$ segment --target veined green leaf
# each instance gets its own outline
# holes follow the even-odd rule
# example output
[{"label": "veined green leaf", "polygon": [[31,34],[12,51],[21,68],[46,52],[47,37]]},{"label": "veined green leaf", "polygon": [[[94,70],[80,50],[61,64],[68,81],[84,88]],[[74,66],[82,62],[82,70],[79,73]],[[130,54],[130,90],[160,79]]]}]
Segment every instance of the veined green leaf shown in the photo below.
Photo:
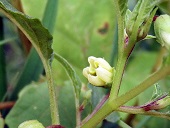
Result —
[{"label": "veined green leaf", "polygon": [[157,3],[158,5],[159,0],[146,0],[142,1],[144,0],[139,0],[137,4],[133,10],[130,18],[128,26],[129,24],[130,26],[130,22],[132,23],[135,19],[138,20],[139,24],[140,22],[139,26],[141,25],[146,18],[148,18],[148,17],[152,11],[153,9],[156,5]]},{"label": "veined green leaf", "polygon": [[[21,29],[33,44],[35,48],[35,50],[33,47],[32,49],[29,56],[27,61],[21,74],[17,82],[16,87],[13,92],[11,96],[9,97],[11,101],[12,100],[16,99],[18,93],[21,89],[24,86],[30,82],[38,79],[43,70],[43,66],[41,61],[38,55],[39,53],[40,56],[42,60],[45,64],[49,63],[47,62],[51,57],[52,52],[51,45],[52,41],[52,37],[48,31],[48,30],[43,27],[41,23],[38,19],[34,19],[27,16],[18,11],[10,5],[10,4],[3,0],[1,0],[1,11],[11,20]],[[56,21],[53,21],[49,20],[48,25],[49,24]],[[45,15],[43,19],[47,19],[50,17],[45,18]],[[45,23],[47,21],[44,21],[44,25]],[[36,49],[38,52],[38,54],[37,54]]]},{"label": "veined green leaf", "polygon": [[12,22],[16,24],[19,29],[24,33],[31,42],[37,51],[41,58],[44,64],[45,64],[49,63],[47,61],[51,58],[52,54],[53,51],[51,47],[52,41],[52,37],[48,30],[43,27],[41,23],[38,19],[34,19],[18,11],[11,5],[5,0],[0,0],[0,11],[8,17]]},{"label": "veined green leaf", "polygon": [[[41,83],[32,83],[21,90],[19,94],[19,98],[15,104],[15,105],[8,115],[7,116],[5,120],[6,124],[10,127],[8,128],[17,128],[18,125],[23,122],[27,120],[33,120],[35,119],[42,123],[45,126],[49,126],[50,124],[51,119],[50,116],[50,107],[48,90],[46,81]],[[58,89],[58,100],[59,112],[61,119],[60,118],[61,125],[62,125],[68,128],[75,128],[76,124],[75,105],[73,89],[70,82],[66,82],[64,86],[61,87],[61,89]],[[1,117],[0,119],[0,126],[1,124]]]},{"label": "veined green leaf", "polygon": [[52,41],[52,37],[48,30],[44,28],[40,21],[38,19],[34,19],[29,17],[18,11],[5,0],[0,0],[0,11],[4,14],[15,24],[16,24],[19,29],[23,32],[33,45],[40,57],[46,72],[49,93],[50,99],[51,114],[52,124],[59,124],[58,113],[58,112],[54,88],[52,75],[51,68],[51,64],[50,66],[53,51],[51,47]]},{"label": "veined green leaf", "polygon": [[[142,39],[147,35],[148,31],[150,28],[151,22],[152,24],[152,19],[155,14],[157,9],[155,7],[159,2],[161,0],[139,0],[136,5],[132,12],[128,21],[126,25],[126,31],[131,41],[134,42],[138,41]],[[143,31],[141,34],[140,31]]]},{"label": "veined green leaf", "polygon": [[27,120],[31,120],[36,119],[46,126],[50,125],[50,111],[49,98],[47,84],[46,82],[39,84],[35,83],[31,83],[33,84],[27,86],[19,93],[19,97],[15,105],[6,118],[5,121],[9,127],[10,128],[17,128],[18,126],[18,125]]},{"label": "veined green leaf", "polygon": [[66,60],[58,54],[56,52],[54,55],[54,58],[60,62],[65,69],[68,74],[68,75],[70,78],[73,84],[75,93],[76,93],[76,97],[79,98],[80,90],[81,86],[81,82],[78,76],[72,67],[67,61],[68,60]]}]

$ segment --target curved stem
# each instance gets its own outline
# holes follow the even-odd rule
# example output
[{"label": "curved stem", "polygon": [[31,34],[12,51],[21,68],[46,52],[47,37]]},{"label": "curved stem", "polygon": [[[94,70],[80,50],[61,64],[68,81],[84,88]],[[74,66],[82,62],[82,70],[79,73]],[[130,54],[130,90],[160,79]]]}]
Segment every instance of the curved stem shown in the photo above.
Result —
[{"label": "curved stem", "polygon": [[107,106],[109,105],[107,101],[106,105],[105,103],[103,107],[102,106],[100,110],[95,113],[93,117],[86,122],[86,123],[81,126],[81,128],[95,128],[97,125],[98,124],[102,121],[100,120],[103,120],[107,115],[111,113],[113,109],[112,108],[112,107]]},{"label": "curved stem", "polygon": [[156,111],[146,111],[142,108],[131,107],[125,106],[121,106],[123,107],[120,107],[116,110],[118,111],[132,114],[136,114],[149,115],[157,117],[166,118],[164,119],[169,119],[170,121],[170,114],[160,112]]},{"label": "curved stem", "polygon": [[89,120],[83,125],[82,126],[81,128],[93,128],[102,120],[112,112],[118,108],[119,107],[126,103],[130,100],[132,99],[144,91],[158,81],[166,76],[170,74],[170,66],[167,66],[162,68],[153,74],[145,80],[140,84],[132,89],[126,93],[115,99],[111,99],[106,102],[102,108]]},{"label": "curved stem", "polygon": [[101,101],[96,107],[90,115],[85,118],[82,122],[82,124],[86,123],[97,111],[101,108],[108,98],[110,94],[110,93],[105,96],[104,97]]},{"label": "curved stem", "polygon": [[55,92],[55,88],[53,82],[53,78],[51,70],[51,66],[48,64],[46,65],[44,64],[45,69],[47,77],[48,87],[49,94],[50,104],[51,117],[52,121],[52,125],[59,125],[60,123],[59,119],[59,115],[57,101]]},{"label": "curved stem", "polygon": [[76,113],[76,128],[80,128],[81,120],[81,114],[79,102],[79,100],[75,95],[75,99]]}]

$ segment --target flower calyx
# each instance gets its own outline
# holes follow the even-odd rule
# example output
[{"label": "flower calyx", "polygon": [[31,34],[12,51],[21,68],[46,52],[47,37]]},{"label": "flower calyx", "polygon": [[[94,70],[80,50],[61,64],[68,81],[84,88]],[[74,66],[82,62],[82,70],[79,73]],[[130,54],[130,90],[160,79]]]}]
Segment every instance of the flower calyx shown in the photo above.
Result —
[{"label": "flower calyx", "polygon": [[142,107],[145,111],[154,110],[159,110],[164,108],[170,105],[170,96],[169,96],[166,94],[163,95],[159,98],[146,104],[146,105],[141,106],[141,109]]}]

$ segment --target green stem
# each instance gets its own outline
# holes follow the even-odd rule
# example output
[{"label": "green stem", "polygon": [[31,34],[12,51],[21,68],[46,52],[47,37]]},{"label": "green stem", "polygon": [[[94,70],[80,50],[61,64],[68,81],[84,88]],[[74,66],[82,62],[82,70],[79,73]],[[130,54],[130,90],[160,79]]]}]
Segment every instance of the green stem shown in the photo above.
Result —
[{"label": "green stem", "polygon": [[58,125],[60,124],[58,111],[58,107],[56,98],[55,89],[53,82],[53,78],[51,70],[51,66],[48,64],[47,64],[48,66],[45,65],[44,64],[47,77],[48,87],[49,95],[50,103],[51,117],[52,121],[52,125]]},{"label": "green stem", "polygon": [[121,53],[125,45],[124,42],[124,19],[121,15],[121,12],[119,6],[120,8],[119,3],[119,1],[118,0],[114,0],[114,3],[115,7],[114,5],[116,12],[117,16],[118,30],[118,49],[119,55]]},{"label": "green stem", "polygon": [[81,120],[81,114],[80,109],[79,100],[75,95],[75,99],[76,111],[76,128],[80,128]]},{"label": "green stem", "polygon": [[128,113],[132,114],[136,114],[149,115],[157,117],[166,118],[164,119],[169,119],[170,121],[170,114],[165,113],[156,111],[146,111],[142,108],[131,107],[125,106],[121,106],[123,107],[119,107],[116,111]]},{"label": "green stem", "polygon": [[162,79],[166,76],[170,74],[170,66],[166,66],[162,68],[156,72],[151,75],[145,80],[137,86],[132,89],[126,93],[122,95],[116,99],[116,100],[120,101],[116,104],[120,104],[122,105],[128,101],[135,97],[141,93],[154,84],[158,81]]},{"label": "green stem", "polygon": [[101,121],[112,112],[122,105],[124,104],[138,95],[144,91],[158,81],[166,76],[170,74],[170,66],[165,66],[167,67],[164,67],[159,70],[153,74],[145,80],[140,84],[126,93],[115,99],[111,99],[105,104],[104,105],[94,116],[83,125],[82,126],[81,128],[93,128]]},{"label": "green stem", "polygon": [[110,96],[109,100],[111,100],[115,99],[118,95],[118,94],[120,87],[121,83],[124,70],[126,63],[127,57],[126,57],[122,55],[118,60],[116,68],[116,75],[114,76],[114,80],[113,81],[115,82],[113,82],[110,94]]},{"label": "green stem", "polygon": [[98,124],[102,121],[100,120],[103,120],[107,115],[111,113],[113,109],[112,108],[111,106],[108,106],[108,102],[105,104],[104,105],[100,110],[95,113],[97,114],[93,114],[95,115],[83,125],[82,126],[81,128],[95,128],[97,125]]},{"label": "green stem", "polygon": [[111,90],[110,97],[111,99],[115,99],[117,97],[119,90],[122,78],[123,72],[124,72],[124,68],[126,63],[126,61],[128,57],[129,56],[125,57],[123,52],[124,52],[125,43],[124,42],[124,19],[121,15],[121,12],[119,6],[120,8],[119,3],[119,1],[117,0],[115,0],[114,3],[117,16],[118,26],[118,61],[116,67],[116,75],[114,76]]}]

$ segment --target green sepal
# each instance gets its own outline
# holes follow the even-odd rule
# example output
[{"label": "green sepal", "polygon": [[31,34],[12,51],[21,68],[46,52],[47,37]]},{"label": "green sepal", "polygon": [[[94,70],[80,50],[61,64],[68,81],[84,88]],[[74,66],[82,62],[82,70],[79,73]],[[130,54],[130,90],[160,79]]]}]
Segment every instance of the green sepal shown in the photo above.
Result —
[{"label": "green sepal", "polygon": [[128,21],[126,25],[126,31],[130,39],[132,35],[132,37],[134,41],[138,41],[145,38],[146,37],[148,32],[150,28],[151,22],[152,24],[152,19],[154,15],[155,14],[157,9],[154,9],[154,7],[155,7],[157,3],[158,5],[158,0],[152,0],[154,1],[147,0],[143,1],[145,0],[139,0],[132,12],[131,16]]}]

